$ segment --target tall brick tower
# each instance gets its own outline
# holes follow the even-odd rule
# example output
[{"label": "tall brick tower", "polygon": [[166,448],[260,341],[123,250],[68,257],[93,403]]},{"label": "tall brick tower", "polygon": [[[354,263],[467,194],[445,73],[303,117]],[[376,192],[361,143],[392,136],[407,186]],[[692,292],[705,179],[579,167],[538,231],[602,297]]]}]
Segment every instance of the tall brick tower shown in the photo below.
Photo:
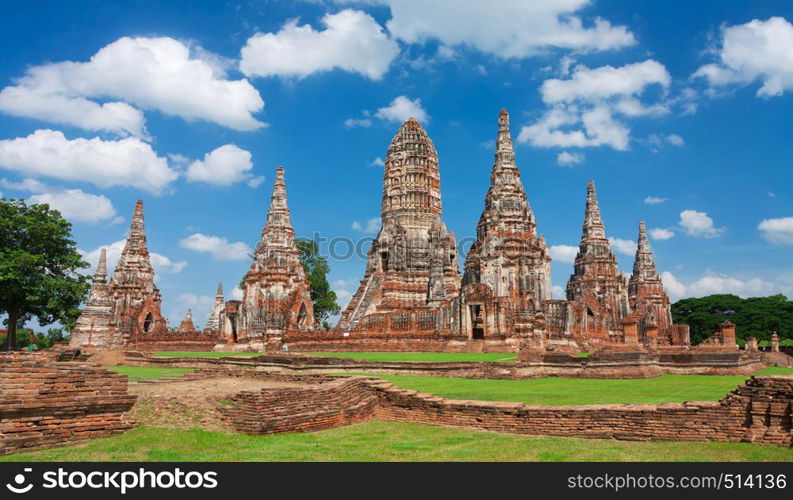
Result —
[{"label": "tall brick tower", "polygon": [[232,319],[231,331],[223,332],[233,341],[245,342],[256,341],[269,341],[268,335],[277,336],[289,331],[307,331],[315,329],[316,325],[310,293],[310,286],[300,260],[300,254],[296,244],[288,207],[283,167],[278,166],[276,173],[274,187],[267,219],[250,268],[243,280],[243,297],[238,316]]},{"label": "tall brick tower", "polygon": [[[645,323],[654,323],[658,328],[659,340],[664,343],[671,342],[670,329],[672,323],[671,306],[668,296],[664,290],[662,281],[656,270],[655,264],[646,233],[644,221],[640,221],[639,233],[633,271],[628,284],[629,303],[633,312],[645,318]],[[644,325],[640,325],[640,335],[642,332]]]},{"label": "tall brick tower", "polygon": [[551,260],[544,238],[537,236],[535,217],[523,188],[520,171],[517,166],[510,133],[509,116],[506,110],[500,111],[494,164],[490,176],[490,186],[485,198],[485,206],[477,225],[477,239],[466,257],[464,278],[463,299],[467,307],[463,311],[463,329],[471,329],[471,336],[511,335],[522,328],[529,328],[544,301],[551,298],[550,266]]},{"label": "tall brick tower", "polygon": [[85,308],[78,318],[70,337],[70,345],[75,348],[92,346],[101,347],[115,343],[118,332],[116,328],[111,291],[107,281],[106,258],[106,249],[102,248],[89,295]]},{"label": "tall brick tower", "polygon": [[626,278],[618,270],[616,258],[605,235],[605,231],[596,195],[594,182],[590,180],[587,190],[587,198],[582,236],[578,253],[574,262],[574,272],[567,283],[567,299],[573,303],[574,319],[575,327],[573,331],[589,337],[608,336],[612,337],[621,335],[621,320],[628,315],[629,309]]},{"label": "tall brick tower", "polygon": [[154,283],[154,273],[150,260],[144,228],[143,202],[139,199],[136,203],[126,243],[115,269],[112,280],[106,283],[106,254],[103,248],[88,303],[72,332],[70,344],[74,347],[92,347],[108,349],[123,347],[134,335],[161,334],[167,332],[167,323],[161,312],[161,296],[159,290]]},{"label": "tall brick tower", "polygon": [[438,155],[432,142],[423,127],[411,117],[400,128],[392,140],[385,159],[381,218],[382,227],[369,251],[365,274],[358,290],[341,316],[338,328],[344,330],[367,329],[371,331],[394,328],[399,332],[412,319],[400,315],[392,317],[393,325],[385,325],[381,316],[364,321],[366,317],[378,313],[400,312],[406,314],[422,309],[432,309],[458,295],[460,280],[454,234],[448,231],[441,219],[442,212]]},{"label": "tall brick tower", "polygon": [[222,286],[222,282],[219,282],[214,303],[211,310],[210,315],[206,323],[204,330],[205,333],[217,333],[220,329],[220,325],[221,315],[225,309],[225,304]]}]

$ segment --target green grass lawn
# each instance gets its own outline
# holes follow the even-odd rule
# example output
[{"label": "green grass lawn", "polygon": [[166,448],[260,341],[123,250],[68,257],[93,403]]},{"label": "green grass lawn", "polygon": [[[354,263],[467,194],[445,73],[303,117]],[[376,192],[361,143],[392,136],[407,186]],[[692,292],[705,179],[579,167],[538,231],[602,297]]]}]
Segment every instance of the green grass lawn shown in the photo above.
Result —
[{"label": "green grass lawn", "polygon": [[498,352],[490,353],[454,353],[432,352],[311,352],[306,354],[317,356],[340,357],[371,361],[394,362],[508,362],[516,360],[516,353],[505,353]]},{"label": "green grass lawn", "polygon": [[[747,376],[689,375],[669,375],[648,379],[602,379],[546,378],[515,380],[487,379],[473,379],[427,376],[394,375],[372,374],[401,387],[452,399],[520,402],[533,405],[575,405],[621,403],[657,403],[691,401],[717,401],[745,381]],[[762,374],[793,374],[793,369],[771,367],[758,373]]]},{"label": "green grass lawn", "polygon": [[139,427],[120,435],[65,447],[1,456],[0,461],[278,461],[793,461],[793,449],[742,443],[636,442],[547,437],[527,437],[414,424],[373,421],[314,433],[261,436],[212,432],[195,429],[179,430]]},{"label": "green grass lawn", "polygon": [[201,358],[218,358],[234,356],[252,357],[264,354],[260,352],[180,352],[164,351],[162,352],[156,352],[155,355],[162,357],[178,357]]},{"label": "green grass lawn", "polygon": [[130,381],[134,381],[146,379],[169,378],[173,378],[180,377],[192,371],[192,368],[165,367],[149,366],[138,366],[117,365],[107,367],[108,369],[128,376]]}]

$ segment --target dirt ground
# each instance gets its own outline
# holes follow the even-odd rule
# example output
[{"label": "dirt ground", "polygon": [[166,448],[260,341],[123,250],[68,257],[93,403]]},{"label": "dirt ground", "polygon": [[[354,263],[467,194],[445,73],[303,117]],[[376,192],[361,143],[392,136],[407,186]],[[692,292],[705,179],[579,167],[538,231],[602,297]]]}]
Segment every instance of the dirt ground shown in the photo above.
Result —
[{"label": "dirt ground", "polygon": [[232,428],[222,421],[219,406],[233,404],[230,399],[236,393],[244,391],[257,391],[262,388],[285,387],[296,387],[294,383],[228,377],[177,382],[147,383],[129,383],[129,392],[139,397],[131,412],[131,416],[141,423],[155,427],[183,429],[197,427],[214,431],[233,432]]}]

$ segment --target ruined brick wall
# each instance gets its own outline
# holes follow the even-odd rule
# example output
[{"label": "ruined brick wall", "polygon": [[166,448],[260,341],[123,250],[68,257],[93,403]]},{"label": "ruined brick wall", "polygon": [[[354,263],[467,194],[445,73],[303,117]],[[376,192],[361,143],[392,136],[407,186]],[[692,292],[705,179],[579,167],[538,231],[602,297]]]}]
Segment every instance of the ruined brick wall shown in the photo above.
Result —
[{"label": "ruined brick wall", "polygon": [[132,336],[126,346],[129,349],[151,351],[170,351],[199,352],[212,351],[215,346],[219,343],[224,343],[225,339],[220,338],[218,334],[194,333],[177,333],[172,333],[154,334],[144,335],[146,334]]},{"label": "ruined brick wall", "polygon": [[418,332],[403,335],[395,334],[350,332],[349,336],[337,333],[305,335],[307,334],[288,335],[283,338],[283,344],[287,345],[290,352],[353,352],[357,351],[368,352],[509,352],[514,350],[514,346],[509,344],[502,339],[497,339],[481,341],[473,341],[456,336],[440,336],[432,332],[422,334]]},{"label": "ruined brick wall", "polygon": [[791,430],[791,416],[793,401],[793,377],[751,377],[753,378],[718,402],[700,402],[647,405],[530,406],[519,403],[468,401],[456,401],[396,388],[384,381],[369,381],[370,387],[379,394],[381,401],[375,412],[375,417],[387,420],[434,425],[444,425],[518,434],[594,438],[609,438],[639,441],[661,440],[672,441],[718,441],[737,442],[744,441],[767,445],[793,446],[793,434]]},{"label": "ruined brick wall", "polygon": [[0,355],[0,454],[10,453],[24,449],[57,445],[68,442],[112,435],[129,429],[134,425],[128,414],[137,397],[127,393],[127,377],[101,368],[82,364],[52,362],[43,354],[12,353]]},{"label": "ruined brick wall", "polygon": [[265,388],[257,392],[244,392],[232,397],[232,406],[222,410],[237,431],[253,434],[269,434],[289,432],[309,432],[366,421],[372,417],[378,400],[375,394],[367,390],[364,382],[359,379],[333,380],[325,384],[278,388]]},{"label": "ruined brick wall", "polygon": [[383,380],[371,377],[336,379],[321,376],[299,377],[257,375],[292,383],[294,387],[263,389],[259,392],[243,392],[232,398],[233,406],[224,409],[224,414],[238,431],[255,434],[268,434],[286,432],[307,432],[365,421],[371,418],[431,425],[441,425],[516,434],[642,441],[705,441],[750,442],[766,445],[793,446],[791,415],[793,404],[793,376],[773,376],[753,377],[718,402],[695,402],[643,405],[531,406],[519,403],[451,400],[399,388]]}]

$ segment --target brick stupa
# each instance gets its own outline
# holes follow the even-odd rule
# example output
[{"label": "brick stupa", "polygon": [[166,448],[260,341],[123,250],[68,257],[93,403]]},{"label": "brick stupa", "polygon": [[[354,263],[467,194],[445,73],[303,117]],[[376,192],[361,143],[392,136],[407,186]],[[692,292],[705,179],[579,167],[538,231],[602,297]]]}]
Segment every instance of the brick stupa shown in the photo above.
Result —
[{"label": "brick stupa", "polygon": [[521,182],[521,174],[516,162],[510,133],[509,116],[506,110],[500,111],[494,164],[490,176],[490,186],[485,198],[485,206],[477,225],[477,239],[466,256],[462,301],[467,307],[463,308],[462,329],[471,331],[470,338],[517,335],[531,333],[536,325],[541,328],[543,324],[535,324],[544,301],[551,299],[551,257],[543,237],[537,235],[535,217]]},{"label": "brick stupa", "polygon": [[583,227],[583,232],[574,264],[574,272],[568,281],[566,293],[572,307],[571,330],[574,337],[618,341],[622,335],[622,321],[629,314],[628,291],[625,276],[619,273],[616,258],[606,237],[595,190],[594,181],[589,181],[587,189],[587,197]]},{"label": "brick stupa", "polygon": [[[392,140],[386,156],[384,171],[381,215],[382,227],[369,250],[365,273],[358,289],[342,314],[338,327],[342,331],[353,330],[411,332],[419,329],[448,330],[450,321],[449,302],[459,295],[460,278],[454,234],[448,231],[441,218],[442,211],[438,157],[435,147],[423,127],[411,117],[400,128]],[[435,314],[445,305],[440,316]]]},{"label": "brick stupa", "polygon": [[127,239],[111,280],[107,283],[106,260],[106,251],[102,250],[88,301],[85,309],[78,319],[71,336],[70,345],[77,348],[84,347],[111,349],[122,347],[128,343],[133,336],[140,335],[162,334],[167,332],[167,323],[161,313],[161,296],[159,290],[154,283],[154,274],[147,245],[144,227],[143,202],[139,199],[136,203]]},{"label": "brick stupa", "polygon": [[289,331],[313,331],[316,325],[310,293],[310,286],[302,265],[290,218],[283,167],[278,166],[276,173],[274,188],[266,223],[263,229],[250,269],[243,279],[243,297],[236,315],[229,323],[222,319],[224,334],[233,342],[272,342],[278,344],[280,336]]}]

